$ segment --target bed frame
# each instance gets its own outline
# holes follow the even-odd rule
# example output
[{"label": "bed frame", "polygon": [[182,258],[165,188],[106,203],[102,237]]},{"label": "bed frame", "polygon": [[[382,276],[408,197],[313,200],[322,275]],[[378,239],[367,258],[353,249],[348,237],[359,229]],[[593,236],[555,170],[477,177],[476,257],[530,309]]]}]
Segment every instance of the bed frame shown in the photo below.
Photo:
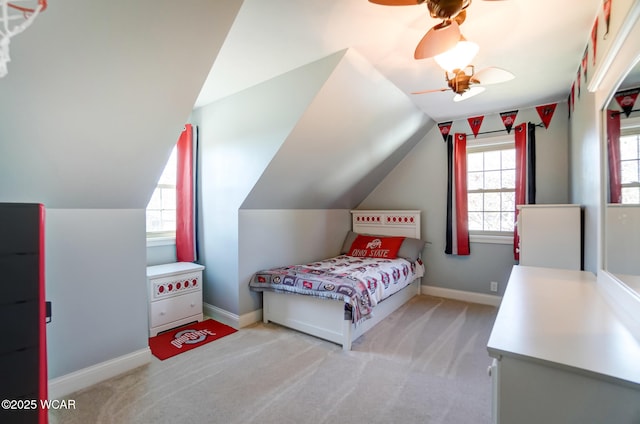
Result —
[{"label": "bed frame", "polygon": [[[356,326],[350,320],[344,318],[344,301],[287,293],[263,292],[263,323],[272,322],[290,328],[342,345],[343,350],[351,350],[351,343],[420,292],[420,277],[405,288],[376,305],[371,318]],[[354,232],[406,237],[421,238],[420,211],[415,210],[382,211],[352,210],[352,228]]]}]

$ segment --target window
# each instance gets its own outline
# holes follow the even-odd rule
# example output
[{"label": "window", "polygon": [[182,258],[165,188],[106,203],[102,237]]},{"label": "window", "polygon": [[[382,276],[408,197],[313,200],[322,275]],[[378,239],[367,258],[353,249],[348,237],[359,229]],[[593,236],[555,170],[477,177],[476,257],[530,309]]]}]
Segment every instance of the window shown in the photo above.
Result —
[{"label": "window", "polygon": [[467,145],[467,175],[469,231],[471,235],[478,234],[486,235],[513,236],[515,213],[515,148],[512,138],[503,137],[488,139]]},{"label": "window", "polygon": [[640,126],[633,126],[631,127],[622,128],[620,139],[620,158],[621,184],[622,204],[640,204]]},{"label": "window", "polygon": [[146,226],[147,238],[171,237],[175,237],[176,221],[176,199],[177,155],[175,146],[160,178],[146,209]]}]

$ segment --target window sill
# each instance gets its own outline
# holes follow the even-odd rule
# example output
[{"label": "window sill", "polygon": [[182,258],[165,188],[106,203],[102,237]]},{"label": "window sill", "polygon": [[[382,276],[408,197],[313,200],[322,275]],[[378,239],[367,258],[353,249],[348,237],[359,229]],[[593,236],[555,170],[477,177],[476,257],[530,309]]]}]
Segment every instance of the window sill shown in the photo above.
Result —
[{"label": "window sill", "polygon": [[508,244],[513,245],[514,240],[513,235],[507,235],[509,236],[501,235],[492,235],[474,234],[470,234],[470,243],[495,244]]},{"label": "window sill", "polygon": [[175,237],[151,237],[146,239],[146,243],[147,247],[157,247],[164,246],[175,245],[176,241],[175,242]]}]

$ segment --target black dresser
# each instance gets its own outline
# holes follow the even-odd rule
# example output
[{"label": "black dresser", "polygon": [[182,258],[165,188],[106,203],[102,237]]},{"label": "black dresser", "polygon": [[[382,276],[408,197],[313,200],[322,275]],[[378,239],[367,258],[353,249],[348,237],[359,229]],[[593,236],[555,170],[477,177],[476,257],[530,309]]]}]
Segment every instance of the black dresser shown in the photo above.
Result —
[{"label": "black dresser", "polygon": [[46,322],[48,316],[44,290],[44,208],[42,204],[0,203],[0,399],[3,403],[0,409],[0,423],[48,423],[48,410],[41,408],[41,400],[47,399]]}]

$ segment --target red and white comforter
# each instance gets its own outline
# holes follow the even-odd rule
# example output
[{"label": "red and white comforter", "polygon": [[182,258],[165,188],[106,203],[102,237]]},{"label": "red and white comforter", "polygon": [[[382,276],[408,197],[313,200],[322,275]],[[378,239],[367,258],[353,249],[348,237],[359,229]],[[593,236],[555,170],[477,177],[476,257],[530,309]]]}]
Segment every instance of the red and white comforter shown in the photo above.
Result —
[{"label": "red and white comforter", "polygon": [[265,290],[294,293],[344,300],[352,308],[352,322],[358,323],[368,318],[376,304],[410,284],[414,279],[424,276],[424,267],[421,261],[411,262],[403,258],[391,259],[360,257],[342,255],[336,257],[302,265],[293,265],[269,269],[255,273],[250,282],[250,288],[255,291]]}]

